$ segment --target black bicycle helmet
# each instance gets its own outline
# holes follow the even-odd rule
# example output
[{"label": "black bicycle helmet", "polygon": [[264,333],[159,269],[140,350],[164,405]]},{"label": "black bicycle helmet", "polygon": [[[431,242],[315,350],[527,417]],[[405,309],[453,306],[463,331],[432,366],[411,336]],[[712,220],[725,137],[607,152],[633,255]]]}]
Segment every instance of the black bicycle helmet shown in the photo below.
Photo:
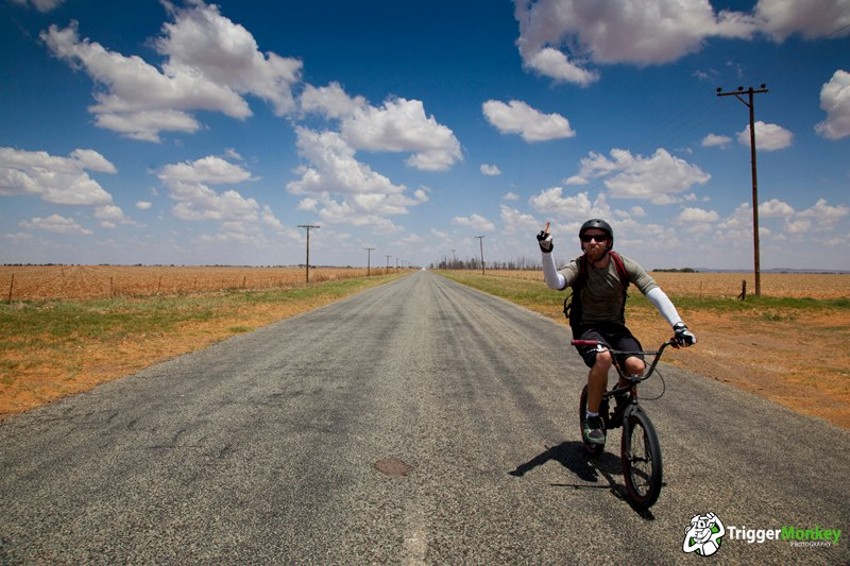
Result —
[{"label": "black bicycle helmet", "polygon": [[613,228],[605,221],[600,219],[592,219],[585,222],[581,227],[579,233],[580,238],[586,230],[593,229],[599,229],[608,233],[610,242],[609,249],[613,248],[614,238]]}]

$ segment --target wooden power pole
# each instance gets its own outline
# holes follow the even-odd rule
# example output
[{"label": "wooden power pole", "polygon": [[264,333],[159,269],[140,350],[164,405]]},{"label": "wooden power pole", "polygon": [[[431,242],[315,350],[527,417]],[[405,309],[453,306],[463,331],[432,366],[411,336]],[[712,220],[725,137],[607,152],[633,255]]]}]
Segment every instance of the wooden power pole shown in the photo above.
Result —
[{"label": "wooden power pole", "polygon": [[[767,93],[766,85],[761,84],[759,89],[738,87],[738,91],[723,92],[721,87],[717,87],[717,97],[734,96],[749,108],[749,119],[752,187],[753,215],[754,268],[755,290],[755,295],[759,297],[761,293],[760,268],[760,241],[759,232],[758,199],[757,165],[756,156],[755,112],[754,107],[754,94]],[[747,100],[741,97],[744,93],[748,95]]]},{"label": "wooden power pole", "polygon": [[310,257],[310,230],[321,228],[317,225],[298,225],[298,227],[306,229],[306,283],[309,283]]},{"label": "wooden power pole", "polygon": [[479,239],[480,245],[481,262],[482,276],[485,272],[485,268],[483,252],[483,240],[485,236],[481,235],[483,236],[476,236],[475,238]]},{"label": "wooden power pole", "polygon": [[368,247],[364,249],[368,250],[367,251],[367,277],[371,276],[370,275],[371,255],[371,251],[375,250],[375,248],[373,247]]}]

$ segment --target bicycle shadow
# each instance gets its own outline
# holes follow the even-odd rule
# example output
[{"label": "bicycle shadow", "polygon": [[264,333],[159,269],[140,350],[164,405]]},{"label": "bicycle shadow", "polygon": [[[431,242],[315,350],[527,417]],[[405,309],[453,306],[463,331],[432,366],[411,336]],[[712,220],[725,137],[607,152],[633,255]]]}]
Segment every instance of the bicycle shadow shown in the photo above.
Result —
[{"label": "bicycle shadow", "polygon": [[[654,517],[650,511],[636,508],[631,501],[622,482],[615,479],[617,475],[622,481],[622,466],[619,456],[606,451],[597,456],[590,455],[579,441],[566,441],[552,447],[548,447],[541,453],[530,460],[518,466],[507,474],[516,477],[522,477],[538,467],[552,461],[556,462],[572,472],[582,483],[550,483],[554,487],[569,487],[576,490],[593,489],[607,489],[617,498],[627,503],[644,519],[653,521]],[[604,483],[599,482],[604,479]]]}]

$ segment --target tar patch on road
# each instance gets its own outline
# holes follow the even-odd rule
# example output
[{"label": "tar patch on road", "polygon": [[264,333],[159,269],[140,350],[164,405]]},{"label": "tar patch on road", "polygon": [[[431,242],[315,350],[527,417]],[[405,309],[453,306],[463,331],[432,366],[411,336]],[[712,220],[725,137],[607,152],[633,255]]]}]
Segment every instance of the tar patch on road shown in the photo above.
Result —
[{"label": "tar patch on road", "polygon": [[392,457],[380,460],[379,460],[374,463],[374,468],[385,475],[392,476],[407,476],[412,470],[414,467],[397,458]]}]

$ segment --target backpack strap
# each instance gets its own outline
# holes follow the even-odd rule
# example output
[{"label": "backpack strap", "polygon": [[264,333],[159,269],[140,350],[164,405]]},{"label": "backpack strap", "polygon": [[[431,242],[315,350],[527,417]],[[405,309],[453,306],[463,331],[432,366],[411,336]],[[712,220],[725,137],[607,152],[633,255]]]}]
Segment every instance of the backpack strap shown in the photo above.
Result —
[{"label": "backpack strap", "polygon": [[588,259],[585,253],[579,259],[579,272],[577,277],[572,286],[574,293],[580,290],[585,284],[588,278]]},{"label": "backpack strap", "polygon": [[614,263],[617,272],[624,290],[625,291],[628,287],[630,283],[630,278],[620,255],[612,250],[609,254]]},{"label": "backpack strap", "polygon": [[614,251],[610,251],[609,253],[619,276],[622,287],[622,295],[623,297],[622,306],[619,317],[621,323],[625,324],[625,308],[628,295],[627,289],[630,283],[630,278],[625,268],[625,266],[620,255]]},{"label": "backpack strap", "polygon": [[570,320],[570,315],[573,305],[578,303],[578,295],[581,289],[584,285],[588,277],[588,268],[587,264],[588,260],[584,253],[578,260],[579,269],[577,277],[570,286],[570,291],[565,297],[563,305],[563,311],[566,317]]}]

